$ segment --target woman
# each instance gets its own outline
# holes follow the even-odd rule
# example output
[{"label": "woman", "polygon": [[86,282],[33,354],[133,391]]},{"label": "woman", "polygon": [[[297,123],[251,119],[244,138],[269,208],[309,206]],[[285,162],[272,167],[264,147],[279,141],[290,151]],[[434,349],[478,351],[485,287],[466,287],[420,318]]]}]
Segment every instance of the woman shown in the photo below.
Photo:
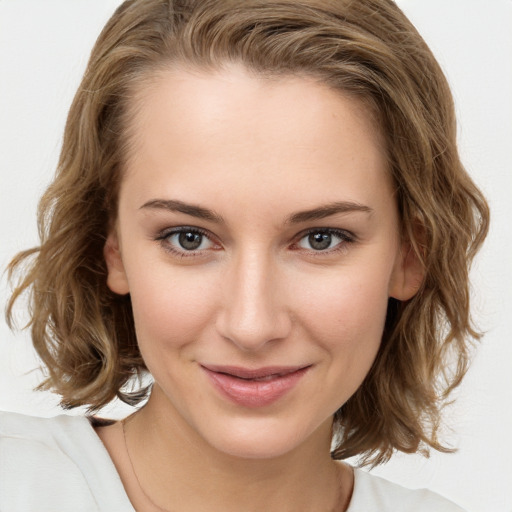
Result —
[{"label": "woman", "polygon": [[3,415],[2,510],[320,510],[460,510],[454,505],[429,491],[408,491],[339,462],[357,454],[365,464],[384,463],[394,451],[447,450],[437,438],[440,408],[466,371],[470,339],[478,337],[469,319],[468,266],[486,233],[488,217],[486,202],[463,169],[456,151],[453,108],[448,86],[432,54],[396,5],[389,1],[188,1],[136,0],[123,3],[101,33],[68,117],[58,175],[41,202],[40,223],[43,238],[40,248],[18,255],[10,269],[28,264],[9,307],[25,289],[32,294],[32,337],[50,375],[43,386],[59,393],[66,408],[86,405],[93,413],[116,397],[139,404],[148,390],[130,393],[125,386],[149,371],[154,381],[147,404],[123,422],[110,422],[63,417],[49,420]]}]

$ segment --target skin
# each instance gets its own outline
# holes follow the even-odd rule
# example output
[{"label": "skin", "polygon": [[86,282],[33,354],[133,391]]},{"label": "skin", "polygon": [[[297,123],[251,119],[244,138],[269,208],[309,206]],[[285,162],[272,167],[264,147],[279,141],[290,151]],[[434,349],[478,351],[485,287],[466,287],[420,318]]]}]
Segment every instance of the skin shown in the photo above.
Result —
[{"label": "skin", "polygon": [[[183,511],[275,511],[346,510],[352,493],[353,477],[350,467],[331,461],[329,454],[333,413],[357,390],[372,365],[381,341],[388,298],[409,299],[417,290],[419,269],[399,235],[399,219],[381,136],[362,104],[306,77],[263,79],[235,65],[214,73],[175,69],[157,75],[152,86],[137,93],[136,112],[130,131],[134,145],[120,189],[118,219],[105,245],[109,287],[118,294],[130,293],[140,351],[156,382],[150,400],[126,425],[127,445],[140,486],[131,469],[119,423],[98,430],[117,467],[128,494],[137,510],[154,510],[140,488],[160,507]],[[212,384],[201,366],[215,364],[255,368],[277,365],[308,367],[306,373],[286,395],[264,407],[244,407],[225,398]],[[195,231],[201,244],[196,251],[186,251],[173,231],[184,226]],[[328,248],[313,247],[309,231],[327,239]]]}]

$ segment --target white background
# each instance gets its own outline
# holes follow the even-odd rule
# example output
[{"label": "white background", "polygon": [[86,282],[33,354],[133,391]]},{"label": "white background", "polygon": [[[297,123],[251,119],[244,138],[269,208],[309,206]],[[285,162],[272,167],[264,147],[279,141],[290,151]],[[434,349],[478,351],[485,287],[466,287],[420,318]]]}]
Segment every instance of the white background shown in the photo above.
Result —
[{"label": "white background", "polygon": [[[512,85],[512,0],[400,0],[399,4],[415,24],[433,50],[447,74],[454,92],[459,120],[459,138],[463,161],[488,198],[492,209],[492,226],[490,236],[473,269],[475,318],[487,333],[477,353],[472,368],[458,393],[458,402],[447,413],[447,439],[460,450],[454,455],[433,454],[430,459],[399,454],[387,465],[374,471],[407,486],[431,488],[454,500],[471,512],[512,512],[512,447],[509,438],[512,431],[512,342],[508,322],[512,316]],[[57,159],[66,114],[93,42],[119,0],[0,0],[0,271],[16,252],[37,243],[35,220],[37,201],[52,175]],[[30,390],[40,380],[40,373],[31,370],[37,366],[27,333],[12,334],[0,318],[0,409],[50,416],[59,413],[56,397],[46,393],[35,393]],[[6,278],[0,280],[0,300],[3,305],[7,296]],[[113,415],[124,413],[118,408]]]}]

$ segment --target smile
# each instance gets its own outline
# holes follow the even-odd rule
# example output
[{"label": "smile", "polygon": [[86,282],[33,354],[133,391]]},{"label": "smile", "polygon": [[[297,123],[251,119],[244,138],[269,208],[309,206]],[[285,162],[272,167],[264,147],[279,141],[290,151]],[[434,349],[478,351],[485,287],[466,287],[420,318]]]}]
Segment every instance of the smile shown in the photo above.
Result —
[{"label": "smile", "polygon": [[240,406],[253,408],[267,406],[277,401],[295,387],[311,366],[287,367],[267,367],[256,369],[250,369],[239,367],[207,365],[200,366],[215,388],[223,397]]}]

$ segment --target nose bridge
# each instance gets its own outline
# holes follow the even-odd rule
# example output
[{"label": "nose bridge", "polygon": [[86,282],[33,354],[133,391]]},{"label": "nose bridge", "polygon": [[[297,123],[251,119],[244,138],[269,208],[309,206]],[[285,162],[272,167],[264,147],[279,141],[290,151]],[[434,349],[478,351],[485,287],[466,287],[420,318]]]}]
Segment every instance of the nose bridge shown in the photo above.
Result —
[{"label": "nose bridge", "polygon": [[268,342],[283,338],[288,334],[290,323],[283,299],[282,291],[279,286],[280,282],[278,265],[270,255],[262,250],[253,246],[245,249],[234,256],[225,279],[226,286],[224,304],[219,320],[219,327],[220,333],[244,350],[258,350]]}]

